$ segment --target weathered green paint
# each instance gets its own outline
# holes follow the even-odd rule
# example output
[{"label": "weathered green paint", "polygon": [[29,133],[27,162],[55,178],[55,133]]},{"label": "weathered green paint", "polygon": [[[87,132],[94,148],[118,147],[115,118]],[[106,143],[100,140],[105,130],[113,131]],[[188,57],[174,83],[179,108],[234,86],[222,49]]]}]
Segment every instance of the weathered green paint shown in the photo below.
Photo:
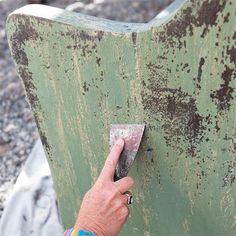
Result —
[{"label": "weathered green paint", "polygon": [[59,206],[65,227],[72,225],[84,194],[95,181],[102,167],[108,151],[109,126],[115,123],[146,123],[146,129],[141,149],[130,173],[136,182],[133,192],[135,199],[135,204],[131,206],[131,215],[121,234],[126,235],[236,235],[236,185],[235,181],[236,155],[236,68],[236,0],[178,0],[168,9],[169,15],[163,18],[158,17],[146,24],[127,24],[87,16],[43,6],[26,6],[11,14],[7,23],[8,37],[12,53],[20,76],[23,80],[40,132],[52,172],[59,202]]}]

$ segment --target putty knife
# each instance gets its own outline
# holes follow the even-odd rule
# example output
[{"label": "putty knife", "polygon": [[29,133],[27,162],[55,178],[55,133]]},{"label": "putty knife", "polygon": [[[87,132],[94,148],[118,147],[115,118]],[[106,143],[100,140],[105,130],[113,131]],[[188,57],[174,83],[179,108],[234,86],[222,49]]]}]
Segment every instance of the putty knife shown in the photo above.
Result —
[{"label": "putty knife", "polygon": [[111,149],[115,143],[119,138],[123,138],[124,140],[124,148],[121,154],[116,170],[114,178],[115,182],[116,181],[128,175],[129,170],[132,165],[138,151],[143,134],[145,128],[145,124],[113,124],[111,125],[110,134],[110,140],[109,144]]}]

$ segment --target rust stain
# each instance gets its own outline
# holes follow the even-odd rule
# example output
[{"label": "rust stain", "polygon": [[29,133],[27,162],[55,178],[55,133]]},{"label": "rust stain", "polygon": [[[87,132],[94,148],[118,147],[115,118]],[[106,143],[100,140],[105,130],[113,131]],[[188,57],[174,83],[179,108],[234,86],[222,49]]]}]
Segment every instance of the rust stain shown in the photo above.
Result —
[{"label": "rust stain", "polygon": [[39,100],[36,94],[36,88],[33,82],[32,78],[32,74],[27,67],[28,65],[28,59],[23,47],[26,41],[41,40],[41,39],[38,33],[35,29],[32,23],[29,18],[22,16],[19,17],[15,16],[17,24],[17,28],[11,37],[12,49],[12,53],[15,60],[18,65],[18,73],[23,81],[25,86],[26,92],[32,108],[35,112],[34,113],[36,123],[40,134],[41,140],[47,151],[49,158],[50,156],[50,147],[47,140],[45,133],[40,128],[40,121],[36,111],[41,108]]},{"label": "rust stain", "polygon": [[32,23],[29,18],[21,16],[19,17],[15,16],[15,19],[17,23],[17,28],[15,32],[13,34],[10,39],[12,46],[12,52],[13,56],[16,61],[17,64],[27,66],[28,64],[28,59],[26,53],[24,52],[23,45],[24,45],[26,41],[37,40],[41,39],[39,36],[38,32],[35,29]]},{"label": "rust stain", "polygon": [[39,110],[42,110],[39,100],[36,94],[36,88],[33,82],[32,76],[32,72],[28,68],[29,61],[26,53],[24,50],[24,46],[27,41],[43,40],[35,29],[33,24],[31,20],[27,17],[21,16],[15,16],[17,24],[17,29],[12,35],[10,39],[12,46],[12,53],[15,60],[18,65],[18,73],[22,80],[23,80],[29,101],[30,101],[31,107],[34,111],[34,115],[36,124],[37,125],[42,144],[43,144],[48,155],[49,160],[52,161],[50,150],[51,148],[48,142],[45,132],[41,128],[41,120],[37,114]]},{"label": "rust stain", "polygon": [[212,99],[215,103],[220,114],[222,111],[226,111],[230,109],[230,103],[232,99],[233,101],[233,96],[234,88],[230,86],[230,83],[233,76],[235,76],[235,69],[231,69],[226,65],[225,64],[225,69],[222,74],[221,76],[223,81],[223,83],[221,84],[219,89],[211,93],[210,95]]},{"label": "rust stain", "polygon": [[203,1],[203,4],[202,4],[198,13],[198,17],[196,19],[196,25],[199,26],[206,25],[207,27],[216,25],[217,23],[217,19],[219,15],[219,13],[223,12],[225,8],[225,6],[228,0],[216,1],[218,0],[213,0],[209,1]]},{"label": "rust stain", "polygon": [[[181,87],[175,89],[173,88],[168,88],[166,84],[166,80],[164,75],[159,75],[158,66],[159,65],[149,64],[147,65],[151,73],[148,83],[143,82],[142,101],[144,109],[148,112],[150,116],[155,117],[160,116],[162,121],[164,121],[162,127],[165,132],[165,137],[166,143],[176,149],[180,154],[184,151],[190,156],[197,156],[197,144],[203,141],[203,139],[205,132],[205,127],[204,122],[208,120],[210,116],[206,117],[201,116],[198,112],[196,104],[196,99],[186,92],[182,91]],[[187,144],[185,151],[183,146],[183,142]]]},{"label": "rust stain", "polygon": [[82,52],[81,56],[85,57],[86,55],[90,56],[95,52],[97,52],[96,47],[97,49],[97,42],[100,42],[102,39],[104,35],[104,33],[103,31],[93,32],[87,32],[83,30],[81,31],[70,30],[70,31],[65,32],[61,32],[61,36],[63,37],[70,36],[73,41],[73,43],[68,45],[67,48],[77,50],[75,49],[80,49]]},{"label": "rust stain", "polygon": [[[189,34],[191,36],[193,36],[193,29],[197,27],[203,27],[203,32],[201,33],[201,37],[205,38],[205,36],[209,31],[210,27],[217,25],[217,19],[220,14],[225,8],[227,0],[219,1],[214,0],[198,2],[192,0],[192,3],[194,6],[187,7],[181,11],[181,15],[175,16],[173,20],[166,24],[162,32],[157,35],[159,41],[163,42],[169,46],[176,46],[179,48],[185,47],[185,42],[182,42],[181,39]],[[193,13],[193,9],[197,9],[194,11]]]},{"label": "rust stain", "polygon": [[19,66],[18,71],[18,73],[23,81],[25,86],[26,92],[27,90],[27,96],[30,102],[32,108],[37,108],[38,104],[38,99],[36,95],[36,88],[32,80],[32,74],[27,67]]},{"label": "rust stain", "polygon": [[28,68],[20,66],[19,65],[18,72],[19,74],[24,83],[27,94],[27,96],[30,102],[32,108],[34,112],[34,116],[35,120],[37,126],[41,141],[48,155],[49,160],[52,162],[51,147],[52,146],[50,146],[45,133],[41,127],[42,121],[39,117],[38,113],[39,113],[40,109],[42,112],[42,109],[38,98],[36,94],[36,88],[33,82],[32,75]]}]

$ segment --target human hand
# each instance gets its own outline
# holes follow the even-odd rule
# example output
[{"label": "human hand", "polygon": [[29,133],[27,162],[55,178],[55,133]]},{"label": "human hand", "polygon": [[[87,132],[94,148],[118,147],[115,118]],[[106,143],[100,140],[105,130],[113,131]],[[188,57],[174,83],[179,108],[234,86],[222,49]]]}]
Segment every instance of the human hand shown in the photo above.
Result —
[{"label": "human hand", "polygon": [[99,177],[94,185],[85,195],[83,199],[79,213],[74,228],[76,228],[87,231],[92,232],[96,235],[111,236],[117,235],[126,221],[128,217],[129,213],[129,209],[127,205],[127,197],[124,193],[128,191],[132,187],[134,183],[133,179],[130,177],[125,177],[115,182],[114,181],[114,175],[115,171],[119,158],[124,146],[124,139],[119,139],[113,147],[105,162],[103,169]]}]

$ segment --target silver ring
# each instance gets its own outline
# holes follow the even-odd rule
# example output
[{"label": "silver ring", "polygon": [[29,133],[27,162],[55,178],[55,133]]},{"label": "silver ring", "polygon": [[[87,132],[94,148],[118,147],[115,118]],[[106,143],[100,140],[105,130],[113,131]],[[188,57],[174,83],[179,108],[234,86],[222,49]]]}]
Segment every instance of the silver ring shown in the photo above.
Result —
[{"label": "silver ring", "polygon": [[133,198],[132,194],[127,192],[127,193],[124,194],[127,196],[127,205],[131,205],[133,202]]}]

